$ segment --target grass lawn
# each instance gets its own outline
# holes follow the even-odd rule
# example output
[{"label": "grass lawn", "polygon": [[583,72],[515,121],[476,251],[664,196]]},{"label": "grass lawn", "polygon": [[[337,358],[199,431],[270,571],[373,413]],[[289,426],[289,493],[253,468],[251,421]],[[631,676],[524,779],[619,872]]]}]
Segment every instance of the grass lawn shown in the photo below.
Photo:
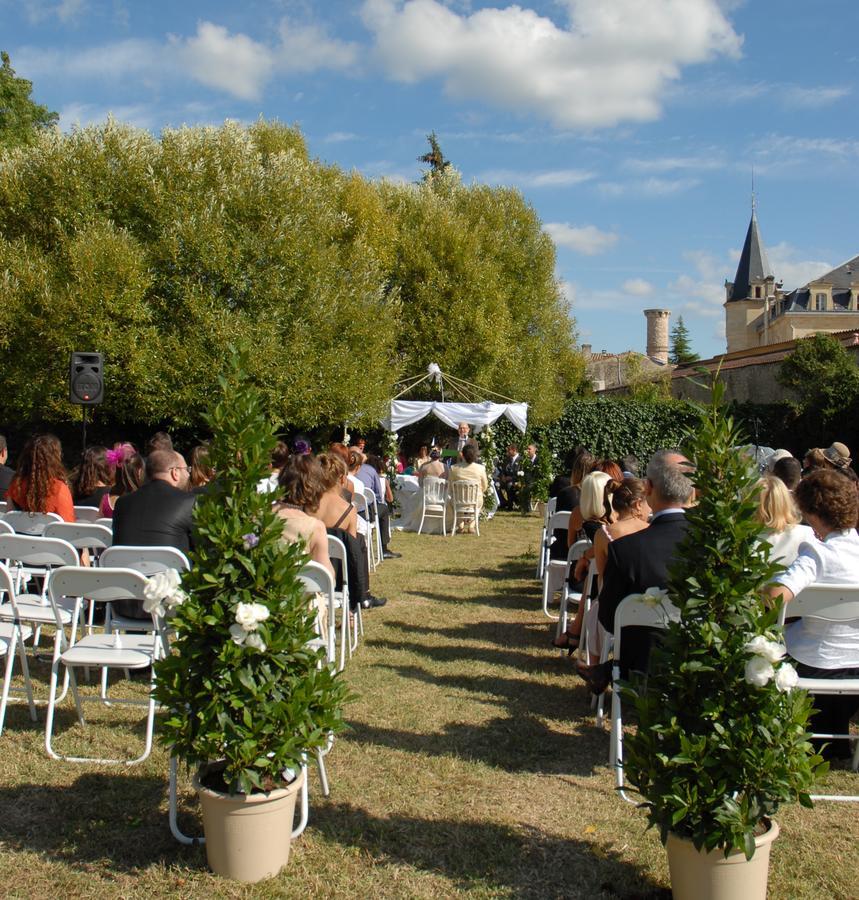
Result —
[{"label": "grass lawn", "polygon": [[[159,747],[145,763],[131,769],[65,764],[48,760],[43,747],[43,714],[35,725],[24,707],[10,707],[0,747],[0,894],[5,897],[411,897],[670,898],[664,854],[656,835],[644,831],[644,815],[615,796],[607,759],[608,734],[595,728],[585,687],[573,674],[570,660],[549,649],[550,628],[539,609],[539,584],[533,578],[540,519],[503,515],[486,526],[481,537],[396,535],[391,545],[404,556],[385,563],[374,578],[374,591],[389,598],[388,605],[365,615],[366,639],[345,673],[358,698],[346,712],[352,729],[338,740],[328,759],[332,796],[322,799],[316,774],[311,771],[311,819],[306,833],[294,844],[289,869],[277,879],[250,888],[222,881],[207,873],[204,850],[176,845],[167,829],[166,756]],[[783,832],[773,849],[769,891],[772,898],[859,898],[859,819],[855,805],[822,803],[811,811],[791,805],[777,815]],[[76,725],[70,697],[58,719],[58,748],[85,752],[95,741],[100,753],[133,751],[141,733],[131,710],[89,705],[91,721],[85,730]],[[859,775],[837,771],[826,778],[826,788],[859,794]],[[199,830],[192,790],[184,784],[181,824],[188,834]],[[142,682],[117,685],[117,694],[144,694]],[[44,697],[46,666],[35,665],[38,687]]]}]

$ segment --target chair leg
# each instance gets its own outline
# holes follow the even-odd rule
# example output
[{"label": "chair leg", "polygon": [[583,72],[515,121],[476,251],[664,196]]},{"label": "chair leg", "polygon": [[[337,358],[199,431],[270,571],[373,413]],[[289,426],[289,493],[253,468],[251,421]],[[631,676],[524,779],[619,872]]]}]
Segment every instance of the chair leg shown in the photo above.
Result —
[{"label": "chair leg", "polygon": [[[37,714],[30,676],[28,663],[24,641],[19,633],[17,641],[22,673],[25,684],[25,689],[30,712],[30,717],[33,722],[37,721]],[[2,730],[2,717],[0,717],[0,730]]]},{"label": "chair leg", "polygon": [[2,694],[0,697],[0,733],[1,735],[5,721],[5,716],[9,693],[11,685],[11,679],[14,662],[16,641],[14,634],[6,651],[6,661]]},{"label": "chair leg", "polygon": [[191,837],[185,834],[179,829],[177,817],[177,759],[171,756],[169,766],[168,789],[169,826],[172,836],[179,842],[185,845],[202,845],[206,842],[204,837]]},{"label": "chair leg", "polygon": [[330,789],[324,759],[324,753],[320,750],[316,750],[316,756],[320,780],[323,796],[328,797],[330,794]]},{"label": "chair leg", "polygon": [[58,670],[60,663],[58,653],[55,653],[52,663],[49,688],[49,695],[46,716],[45,745],[46,751],[51,758],[56,759],[62,758],[55,753],[52,747],[52,736],[54,712],[56,701],[56,691],[58,675]]},{"label": "chair leg", "polygon": [[304,780],[300,794],[300,819],[298,824],[292,831],[291,836],[293,839],[299,837],[304,831],[307,825],[309,817],[309,799],[308,786],[309,776],[307,770],[306,757],[303,757],[304,761],[301,768],[304,775]]}]

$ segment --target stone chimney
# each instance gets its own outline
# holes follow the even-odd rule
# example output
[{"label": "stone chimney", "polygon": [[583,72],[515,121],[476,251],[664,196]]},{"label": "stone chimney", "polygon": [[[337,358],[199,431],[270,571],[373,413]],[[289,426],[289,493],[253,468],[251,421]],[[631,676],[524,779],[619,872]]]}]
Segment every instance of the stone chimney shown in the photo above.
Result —
[{"label": "stone chimney", "polygon": [[667,364],[669,348],[669,325],[670,311],[666,309],[647,309],[643,311],[647,321],[647,334],[646,355],[656,361]]},{"label": "stone chimney", "polygon": [[581,352],[583,356],[588,357],[592,355],[592,344],[581,344]]}]

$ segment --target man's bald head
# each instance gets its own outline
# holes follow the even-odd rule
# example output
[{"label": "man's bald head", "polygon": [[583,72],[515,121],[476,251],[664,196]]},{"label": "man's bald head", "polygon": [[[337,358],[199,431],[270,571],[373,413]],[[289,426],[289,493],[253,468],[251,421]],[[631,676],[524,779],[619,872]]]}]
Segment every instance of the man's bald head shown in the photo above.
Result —
[{"label": "man's bald head", "polygon": [[189,482],[189,471],[184,458],[180,453],[170,450],[156,450],[149,454],[146,461],[146,472],[148,480],[163,480],[180,489],[185,489]]}]

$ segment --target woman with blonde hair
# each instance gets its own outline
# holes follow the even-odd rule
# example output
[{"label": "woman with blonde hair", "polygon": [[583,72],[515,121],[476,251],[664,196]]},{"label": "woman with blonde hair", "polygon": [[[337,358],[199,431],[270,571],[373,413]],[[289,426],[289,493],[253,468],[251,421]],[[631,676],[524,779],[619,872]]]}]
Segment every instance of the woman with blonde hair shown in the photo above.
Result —
[{"label": "woman with blonde hair", "polygon": [[793,497],[782,480],[774,475],[765,475],[758,481],[759,489],[757,517],[766,530],[761,537],[771,544],[770,559],[789,566],[796,558],[801,543],[814,540],[813,530],[808,526],[800,524],[801,518]]}]

